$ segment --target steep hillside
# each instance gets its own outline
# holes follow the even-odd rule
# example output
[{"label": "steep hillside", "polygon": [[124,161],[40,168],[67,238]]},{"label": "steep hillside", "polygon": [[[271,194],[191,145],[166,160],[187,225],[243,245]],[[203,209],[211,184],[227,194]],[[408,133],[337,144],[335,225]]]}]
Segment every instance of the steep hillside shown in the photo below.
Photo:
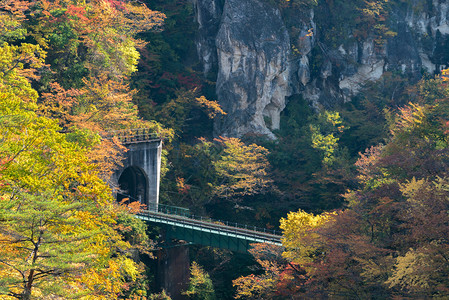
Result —
[{"label": "steep hillside", "polygon": [[275,138],[270,130],[279,129],[280,112],[285,108],[287,96],[301,95],[315,107],[332,107],[337,103],[348,101],[357,94],[367,81],[377,80],[387,72],[399,73],[416,82],[425,73],[434,74],[449,63],[449,53],[443,49],[449,44],[449,2],[417,0],[409,1],[319,1],[317,5],[303,4],[299,1],[231,0],[193,0],[198,28],[196,43],[204,73],[217,68],[216,89],[219,102],[228,114],[215,121],[215,135],[242,137],[246,134],[260,134]]}]

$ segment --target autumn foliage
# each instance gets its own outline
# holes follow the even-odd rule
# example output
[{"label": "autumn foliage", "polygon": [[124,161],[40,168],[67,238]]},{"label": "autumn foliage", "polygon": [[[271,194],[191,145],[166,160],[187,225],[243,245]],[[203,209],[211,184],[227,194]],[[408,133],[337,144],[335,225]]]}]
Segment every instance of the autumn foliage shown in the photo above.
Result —
[{"label": "autumn foliage", "polygon": [[[259,262],[264,274],[243,277],[234,281],[238,298],[251,299],[301,299],[305,298],[314,299],[333,298],[337,299],[438,298],[444,298],[448,295],[446,274],[449,265],[446,259],[448,253],[447,240],[449,225],[447,194],[448,147],[447,124],[449,117],[447,86],[444,79],[422,80],[416,88],[419,92],[418,100],[399,109],[396,114],[390,114],[390,138],[386,143],[368,148],[357,161],[359,188],[346,192],[347,207],[343,210],[315,215],[301,211],[289,213],[281,222],[284,250],[281,256],[273,256],[268,260]],[[289,274],[285,278],[279,274]],[[269,289],[262,288],[270,285]]]},{"label": "autumn foliage", "polygon": [[[0,1],[0,26],[2,33],[0,40],[0,229],[0,294],[7,298],[27,299],[56,297],[90,299],[116,299],[132,286],[137,290],[136,281],[142,271],[129,256],[131,247],[146,252],[149,244],[143,224],[117,205],[112,197],[111,188],[105,181],[113,170],[124,147],[116,140],[102,140],[100,133],[104,131],[137,127],[151,127],[156,132],[167,132],[158,123],[141,120],[132,101],[134,93],[128,86],[127,77],[135,71],[139,55],[135,47],[142,44],[134,35],[143,30],[157,29],[163,21],[163,14],[151,11],[143,3],[130,1],[12,1]],[[124,227],[127,218],[134,220]]]}]

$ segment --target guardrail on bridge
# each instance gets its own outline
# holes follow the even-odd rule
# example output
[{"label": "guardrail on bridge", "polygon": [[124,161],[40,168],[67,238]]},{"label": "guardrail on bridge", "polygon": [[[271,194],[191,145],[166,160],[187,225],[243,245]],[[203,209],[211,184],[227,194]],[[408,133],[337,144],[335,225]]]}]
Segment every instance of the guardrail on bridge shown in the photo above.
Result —
[{"label": "guardrail on bridge", "polygon": [[163,139],[158,133],[156,133],[149,128],[137,128],[135,129],[119,130],[113,131],[109,131],[100,133],[103,139],[109,139],[116,138],[123,144],[129,144],[142,142],[155,141]]}]

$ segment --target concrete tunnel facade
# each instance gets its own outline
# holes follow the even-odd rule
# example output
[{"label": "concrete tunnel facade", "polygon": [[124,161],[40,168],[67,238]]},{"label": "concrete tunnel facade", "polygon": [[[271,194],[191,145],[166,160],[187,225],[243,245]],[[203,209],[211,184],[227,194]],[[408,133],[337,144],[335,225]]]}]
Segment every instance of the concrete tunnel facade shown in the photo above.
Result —
[{"label": "concrete tunnel facade", "polygon": [[112,175],[111,180],[112,186],[120,189],[114,189],[114,195],[118,201],[128,198],[132,201],[138,201],[145,205],[150,209],[156,209],[159,202],[160,174],[161,166],[162,140],[152,140],[148,141],[141,141],[137,143],[124,144],[128,149],[124,156],[123,166],[121,167]]}]

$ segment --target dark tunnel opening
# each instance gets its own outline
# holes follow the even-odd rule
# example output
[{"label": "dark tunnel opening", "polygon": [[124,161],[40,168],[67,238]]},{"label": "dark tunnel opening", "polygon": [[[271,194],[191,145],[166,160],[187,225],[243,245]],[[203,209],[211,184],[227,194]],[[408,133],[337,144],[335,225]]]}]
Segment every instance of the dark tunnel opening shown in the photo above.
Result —
[{"label": "dark tunnel opening", "polygon": [[143,204],[148,204],[148,193],[147,189],[148,185],[148,180],[146,175],[144,171],[137,167],[127,167],[122,173],[119,178],[118,182],[119,186],[119,190],[117,193],[117,201],[121,202],[126,198],[125,203],[137,201]]}]

